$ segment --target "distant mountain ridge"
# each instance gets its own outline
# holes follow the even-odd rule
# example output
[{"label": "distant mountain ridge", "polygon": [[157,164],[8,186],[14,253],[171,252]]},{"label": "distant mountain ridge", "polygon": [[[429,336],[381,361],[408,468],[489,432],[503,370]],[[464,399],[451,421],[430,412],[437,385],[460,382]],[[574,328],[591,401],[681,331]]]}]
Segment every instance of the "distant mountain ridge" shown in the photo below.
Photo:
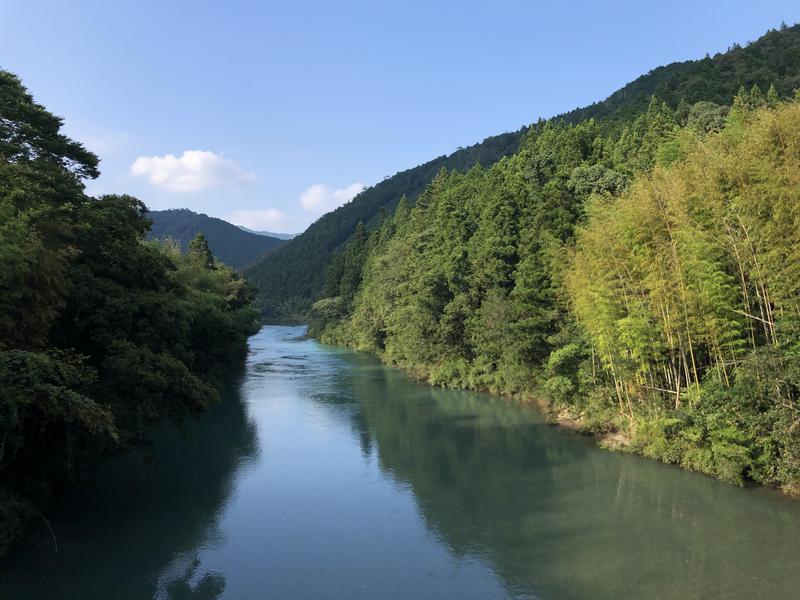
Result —
[{"label": "distant mountain ridge", "polygon": [[[348,203],[321,217],[304,232],[273,253],[254,263],[245,273],[259,286],[259,304],[267,319],[281,320],[302,318],[310,304],[319,295],[325,280],[325,270],[332,256],[349,238],[360,221],[373,225],[383,212],[392,213],[403,194],[413,203],[440,169],[465,171],[478,163],[486,167],[516,152],[530,128],[524,127],[517,131],[487,138],[482,142],[398,173],[365,190]],[[696,60],[677,62],[651,70],[602,101],[555,116],[549,121],[575,124],[592,119],[608,130],[619,129],[645,112],[652,96],[656,96],[676,110],[682,102],[690,104],[705,100],[728,106],[741,86],[748,88],[756,84],[766,89],[773,83],[780,95],[787,96],[800,87],[800,26],[782,26],[778,30],[772,29],[756,41],[743,46],[735,44],[726,52]]]},{"label": "distant mountain ridge", "polygon": [[153,223],[147,239],[160,239],[171,238],[178,242],[185,249],[190,241],[200,232],[204,235],[214,256],[226,264],[237,269],[242,269],[254,261],[284,244],[286,240],[245,231],[238,227],[221,219],[194,212],[188,209],[172,209],[160,211],[151,211],[146,215]]},{"label": "distant mountain ridge", "polygon": [[240,225],[237,225],[238,228],[249,233],[251,233],[263,236],[271,237],[283,240],[289,240],[294,238],[301,234],[297,233],[279,233],[275,232],[254,230]]},{"label": "distant mountain ridge", "polygon": [[373,186],[367,188],[348,203],[321,217],[303,232],[277,251],[281,255],[275,260],[261,259],[249,267],[245,274],[259,286],[259,305],[268,319],[294,321],[307,308],[310,299],[322,289],[326,267],[333,252],[349,238],[359,221],[374,224],[382,211],[392,212],[402,196],[406,195],[413,202],[441,168],[464,171],[478,163],[488,166],[516,152],[528,128],[524,127],[518,131],[490,137],[480,143],[434,159],[419,166],[398,173]]}]

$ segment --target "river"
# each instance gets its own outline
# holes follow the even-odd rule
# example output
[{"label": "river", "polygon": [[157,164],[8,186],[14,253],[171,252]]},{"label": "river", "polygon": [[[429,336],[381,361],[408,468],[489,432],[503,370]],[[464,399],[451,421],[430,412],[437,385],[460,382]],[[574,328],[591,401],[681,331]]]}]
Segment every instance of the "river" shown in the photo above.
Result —
[{"label": "river", "polygon": [[482,394],[439,389],[417,383],[371,357],[306,339],[303,328],[268,326],[253,338],[245,375],[228,387],[215,411],[179,428],[164,425],[153,430],[153,448],[104,459],[84,487],[67,497],[51,515],[59,552],[47,532],[0,563],[0,598],[161,599],[460,599],[525,598],[560,599],[771,599],[800,597],[800,503],[765,489],[737,487],[637,457],[599,450],[590,439],[547,425],[536,411]]}]

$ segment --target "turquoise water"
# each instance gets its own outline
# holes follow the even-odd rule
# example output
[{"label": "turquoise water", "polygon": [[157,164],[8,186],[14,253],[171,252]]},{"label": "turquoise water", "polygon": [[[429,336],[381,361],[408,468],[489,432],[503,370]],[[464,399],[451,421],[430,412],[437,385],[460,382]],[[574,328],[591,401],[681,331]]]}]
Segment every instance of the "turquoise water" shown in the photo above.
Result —
[{"label": "turquoise water", "polygon": [[300,327],[267,327],[253,337],[246,373],[226,390],[224,401],[210,414],[179,429],[165,426],[155,431],[153,449],[104,460],[85,487],[68,498],[50,516],[60,544],[57,554],[47,531],[0,563],[0,598],[94,598],[455,599],[800,598],[800,503],[763,489],[743,489],[643,459],[599,450],[586,438],[548,426],[535,411],[480,394],[436,389],[417,383],[370,357],[306,340]]}]

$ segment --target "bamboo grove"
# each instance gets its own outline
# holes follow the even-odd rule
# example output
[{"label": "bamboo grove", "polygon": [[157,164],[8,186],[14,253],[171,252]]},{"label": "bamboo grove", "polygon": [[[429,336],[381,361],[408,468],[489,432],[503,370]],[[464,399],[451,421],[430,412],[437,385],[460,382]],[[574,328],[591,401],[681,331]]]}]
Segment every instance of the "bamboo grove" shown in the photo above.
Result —
[{"label": "bamboo grove", "polygon": [[464,174],[442,171],[412,207],[402,200],[395,213],[370,232],[362,225],[328,268],[324,298],[317,303],[312,331],[324,340],[365,349],[436,384],[546,399],[555,409],[572,415],[586,430],[621,433],[630,450],[739,483],[747,479],[800,492],[800,173],[800,104],[756,87],[740,91],[730,107],[707,102],[670,106],[654,97],[645,113],[629,123],[608,127],[592,120],[575,125],[547,122],[532,126],[518,153],[485,170],[478,166]]}]

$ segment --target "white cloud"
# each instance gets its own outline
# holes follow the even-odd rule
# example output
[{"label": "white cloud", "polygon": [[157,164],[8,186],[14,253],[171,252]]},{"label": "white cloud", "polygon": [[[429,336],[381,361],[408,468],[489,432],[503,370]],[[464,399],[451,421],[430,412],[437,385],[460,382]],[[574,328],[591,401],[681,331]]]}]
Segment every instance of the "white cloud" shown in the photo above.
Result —
[{"label": "white cloud", "polygon": [[316,184],[311,186],[302,193],[300,199],[300,203],[305,211],[322,215],[346,203],[363,190],[365,186],[361,183],[354,183],[344,188],[333,189],[329,186],[324,184]]},{"label": "white cloud", "polygon": [[302,231],[308,226],[309,222],[347,202],[364,189],[364,185],[360,183],[354,183],[343,188],[334,189],[327,185],[321,184],[312,185],[301,194],[300,203],[306,214],[300,215],[294,213],[288,214],[276,208],[235,210],[224,217],[228,222],[258,231],[263,230],[285,232]]},{"label": "white cloud", "polygon": [[290,229],[293,223],[289,216],[277,209],[270,208],[261,210],[238,210],[231,213],[224,219],[228,222],[255,230],[282,231],[286,231]]},{"label": "white cloud", "polygon": [[138,177],[145,177],[151,184],[173,192],[195,192],[231,184],[252,182],[256,180],[256,176],[233,161],[209,151],[187,150],[179,157],[169,154],[164,156],[138,157],[130,167],[131,174]]}]

